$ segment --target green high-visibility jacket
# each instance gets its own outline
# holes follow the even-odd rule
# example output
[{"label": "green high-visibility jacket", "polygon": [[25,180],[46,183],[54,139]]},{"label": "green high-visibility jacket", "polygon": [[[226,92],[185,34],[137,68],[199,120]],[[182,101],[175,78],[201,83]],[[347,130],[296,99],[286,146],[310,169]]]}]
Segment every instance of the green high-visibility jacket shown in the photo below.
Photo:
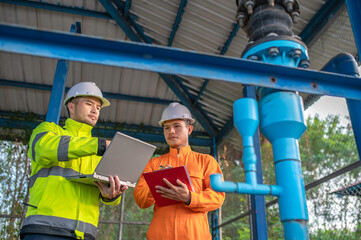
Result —
[{"label": "green high-visibility jacket", "polygon": [[108,201],[102,198],[99,190],[96,186],[70,181],[64,178],[67,176],[77,174],[92,174],[106,149],[106,139],[91,137],[91,126],[68,118],[63,128],[54,123],[44,122],[37,126],[34,130],[30,139],[28,155],[31,159],[31,174],[29,184],[30,195],[27,214],[20,233],[22,235],[28,233],[48,234],[73,237],[80,239],[95,239],[96,235],[99,216],[99,208],[100,200],[104,203],[110,205],[115,205],[120,203],[120,197]]}]

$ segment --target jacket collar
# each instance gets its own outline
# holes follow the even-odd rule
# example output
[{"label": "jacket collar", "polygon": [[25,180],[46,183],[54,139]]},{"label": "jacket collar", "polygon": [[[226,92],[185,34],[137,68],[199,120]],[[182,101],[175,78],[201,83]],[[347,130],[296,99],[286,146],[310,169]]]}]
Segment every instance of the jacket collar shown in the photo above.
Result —
[{"label": "jacket collar", "polygon": [[[186,146],[180,149],[179,154],[179,158],[180,158],[186,155],[192,151],[190,145],[189,145],[187,146]],[[175,148],[171,148],[171,146],[169,152],[171,156],[177,156],[178,152],[177,154],[177,149]]]},{"label": "jacket collar", "polygon": [[71,133],[76,136],[87,137],[91,137],[91,131],[93,127],[90,125],[76,121],[70,118],[69,118],[65,121],[65,125],[64,128]]}]

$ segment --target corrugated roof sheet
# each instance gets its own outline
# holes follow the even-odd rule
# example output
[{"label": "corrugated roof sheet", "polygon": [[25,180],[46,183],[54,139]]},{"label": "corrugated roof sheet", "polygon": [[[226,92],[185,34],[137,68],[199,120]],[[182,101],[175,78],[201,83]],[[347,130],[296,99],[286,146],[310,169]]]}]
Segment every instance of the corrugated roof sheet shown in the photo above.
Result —
[{"label": "corrugated roof sheet", "polygon": [[[213,54],[220,54],[235,25],[236,6],[234,1],[188,0],[177,31],[173,40],[172,47]],[[106,92],[179,101],[177,97],[157,73],[82,63],[70,62],[67,83],[67,88],[80,81],[93,81]],[[114,20],[73,14],[17,5],[4,3],[0,3],[0,23],[15,24],[49,30],[69,32],[71,24],[80,21],[82,34],[116,40],[129,40],[123,31]],[[152,38],[154,44],[167,46],[181,1],[177,0],[166,1],[162,0],[151,1],[133,0],[130,9],[130,13],[141,27],[146,35]],[[319,69],[332,57],[338,53],[346,51],[356,55],[357,51],[354,41],[346,7],[344,6],[326,27],[309,46],[309,53],[311,60],[311,69]],[[0,52],[0,78],[7,80],[52,85],[57,60]],[[227,121],[232,118],[232,105],[235,100],[242,97],[243,86],[239,84],[210,80],[207,86],[199,99],[198,103],[213,122],[218,131],[222,129]],[[156,126],[165,105],[112,99],[112,106],[102,112],[101,120],[121,123],[140,124]],[[1,86],[0,91],[1,100],[0,105],[1,111],[33,112],[45,116],[50,95],[50,91]],[[298,35],[302,31],[325,2],[321,0],[300,0],[301,16],[293,31]],[[38,2],[106,13],[101,3],[95,0],[55,0]],[[225,53],[226,56],[239,57],[248,42],[245,32],[240,28]],[[195,100],[207,80],[189,77],[184,77],[183,84],[188,88],[191,95],[191,99]],[[239,135],[232,133],[233,142],[239,143]],[[198,122],[195,126],[196,131],[204,131]],[[62,116],[66,116],[63,108]]]}]

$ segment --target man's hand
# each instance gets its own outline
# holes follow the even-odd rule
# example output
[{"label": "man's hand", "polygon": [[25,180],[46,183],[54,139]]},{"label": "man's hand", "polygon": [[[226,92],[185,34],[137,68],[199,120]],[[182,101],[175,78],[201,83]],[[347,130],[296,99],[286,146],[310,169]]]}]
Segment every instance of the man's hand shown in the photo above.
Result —
[{"label": "man's hand", "polygon": [[164,178],[163,180],[169,188],[167,188],[160,186],[156,186],[157,191],[156,192],[161,194],[161,196],[170,199],[183,202],[189,205],[191,201],[191,194],[186,184],[185,184],[178,179],[176,181],[178,185],[172,185],[168,180]]},{"label": "man's hand", "polygon": [[103,198],[109,199],[110,200],[115,198],[121,194],[126,190],[128,189],[128,186],[124,185],[121,185],[118,176],[112,177],[113,176],[109,176],[110,183],[109,187],[107,184],[100,182],[95,182],[99,189]]},{"label": "man's hand", "polygon": [[106,150],[108,148],[111,142],[110,140],[106,140]]}]

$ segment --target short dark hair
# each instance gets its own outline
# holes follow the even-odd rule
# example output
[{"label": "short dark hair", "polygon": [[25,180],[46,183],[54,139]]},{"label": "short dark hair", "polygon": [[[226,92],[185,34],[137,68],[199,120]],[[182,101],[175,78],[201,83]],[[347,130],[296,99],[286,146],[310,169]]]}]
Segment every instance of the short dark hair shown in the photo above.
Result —
[{"label": "short dark hair", "polygon": [[[185,122],[186,124],[186,126],[192,125],[190,120],[186,119],[178,118],[180,119],[170,119],[173,120],[181,120]],[[162,127],[164,127],[164,122],[167,122],[165,121],[162,123]]]},{"label": "short dark hair", "polygon": [[78,103],[80,98],[82,97],[80,96],[75,96],[77,97],[73,97],[68,100],[66,104],[66,108],[68,115],[68,117],[70,117],[70,113],[69,111],[68,104],[71,102],[75,104],[76,104]]}]

